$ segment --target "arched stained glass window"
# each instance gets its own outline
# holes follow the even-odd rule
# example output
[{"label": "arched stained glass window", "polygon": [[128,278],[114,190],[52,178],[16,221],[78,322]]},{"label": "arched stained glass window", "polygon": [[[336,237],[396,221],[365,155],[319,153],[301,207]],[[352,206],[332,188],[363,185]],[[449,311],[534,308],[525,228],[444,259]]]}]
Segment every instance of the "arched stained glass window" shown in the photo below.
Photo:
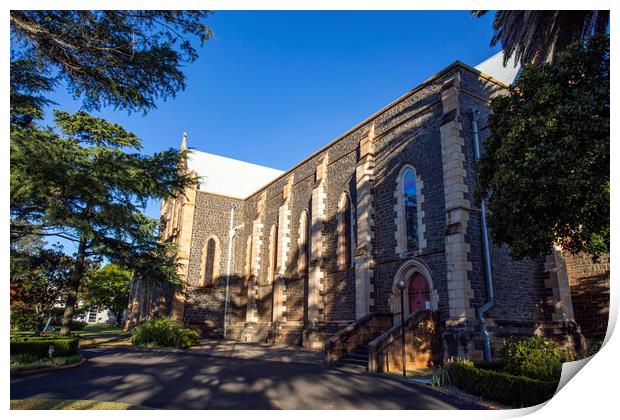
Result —
[{"label": "arched stained glass window", "polygon": [[406,242],[408,251],[413,251],[418,250],[419,246],[418,239],[418,225],[417,202],[417,196],[416,175],[414,171],[408,168],[403,174],[402,182],[403,190],[403,201],[406,224]]}]

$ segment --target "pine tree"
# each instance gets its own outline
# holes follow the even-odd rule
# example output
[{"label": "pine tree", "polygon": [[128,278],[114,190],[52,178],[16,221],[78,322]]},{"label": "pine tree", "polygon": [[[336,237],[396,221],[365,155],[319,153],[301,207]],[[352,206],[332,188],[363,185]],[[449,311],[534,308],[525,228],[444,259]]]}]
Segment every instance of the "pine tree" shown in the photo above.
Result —
[{"label": "pine tree", "polygon": [[186,151],[168,150],[150,156],[140,155],[141,139],[117,125],[82,111],[72,114],[54,110],[54,127],[42,126],[45,108],[54,104],[46,96],[61,84],[65,85],[86,111],[108,106],[134,111],[148,111],[156,106],[156,100],[172,97],[186,86],[181,67],[197,58],[193,37],[202,45],[212,34],[203,22],[208,13],[203,11],[11,11],[11,77],[10,81],[11,217],[11,243],[31,235],[43,237],[56,236],[75,243],[77,248],[67,290],[67,297],[61,333],[69,334],[78,294],[90,261],[104,257],[122,264],[143,281],[177,281],[172,245],[158,243],[158,222],[142,214],[148,200],[178,195],[187,187],[195,185],[196,180],[182,171],[177,164],[186,158]]},{"label": "pine tree", "polygon": [[186,152],[179,152],[172,149],[147,156],[139,154],[141,139],[119,126],[81,111],[71,114],[55,110],[56,130],[41,130],[35,127],[14,131],[11,143],[11,204],[14,220],[22,223],[13,225],[13,237],[28,234],[61,237],[75,243],[77,247],[74,270],[70,281],[66,306],[61,333],[68,335],[79,289],[87,260],[94,256],[102,256],[125,263],[129,268],[148,255],[158,255],[161,246],[158,242],[158,221],[146,217],[142,212],[148,200],[180,194],[186,187],[195,185],[195,178],[178,170],[178,164]]}]

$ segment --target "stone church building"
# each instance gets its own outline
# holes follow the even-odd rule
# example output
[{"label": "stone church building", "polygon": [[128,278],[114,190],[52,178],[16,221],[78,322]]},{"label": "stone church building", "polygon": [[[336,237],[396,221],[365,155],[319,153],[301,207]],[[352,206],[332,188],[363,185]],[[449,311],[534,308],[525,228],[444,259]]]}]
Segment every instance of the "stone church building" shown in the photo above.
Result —
[{"label": "stone church building", "polygon": [[[485,142],[490,99],[504,91],[519,69],[500,66],[499,55],[475,67],[456,61],[285,172],[193,150],[182,168],[200,175],[200,185],[179,198],[161,204],[162,240],[176,242],[182,288],[147,287],[134,282],[129,310],[130,324],[155,315],[169,315],[200,331],[204,337],[291,344],[331,351],[335,360],[365,345],[372,351],[390,346],[390,335],[400,328],[402,290],[405,324],[413,333],[420,325],[420,313],[432,314],[432,357],[463,356],[478,359],[491,356],[507,336],[541,334],[578,349],[605,336],[609,298],[609,258],[603,258],[595,265],[590,259],[568,256],[558,250],[534,260],[512,261],[506,248],[487,243],[480,208],[473,198],[476,180],[476,141]],[[182,149],[188,147],[184,134]]]}]

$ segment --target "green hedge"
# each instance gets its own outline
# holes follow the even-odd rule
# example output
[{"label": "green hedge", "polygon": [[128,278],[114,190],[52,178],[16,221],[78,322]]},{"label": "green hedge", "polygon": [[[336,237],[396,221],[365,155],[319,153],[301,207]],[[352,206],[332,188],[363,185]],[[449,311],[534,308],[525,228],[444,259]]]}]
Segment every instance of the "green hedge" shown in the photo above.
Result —
[{"label": "green hedge", "polygon": [[27,336],[23,337],[16,337],[10,340],[10,353],[12,356],[19,355],[28,355],[40,358],[49,358],[49,346],[53,345],[55,349],[53,355],[54,357],[67,356],[78,354],[78,350],[79,338],[74,336],[42,336],[38,337],[34,336]]},{"label": "green hedge", "polygon": [[151,318],[134,329],[131,340],[133,345],[142,346],[156,346],[167,347],[188,348],[198,343],[199,335],[196,331],[188,328],[184,328],[182,323],[167,317]]},{"label": "green hedge", "polygon": [[540,404],[552,398],[558,386],[558,381],[543,381],[491,370],[477,368],[463,363],[453,362],[451,366],[454,383],[458,387],[466,391],[479,396],[517,407],[527,407]]},{"label": "green hedge", "polygon": [[506,363],[501,360],[495,360],[491,361],[473,361],[474,367],[481,369],[497,371],[501,371],[505,369]]}]

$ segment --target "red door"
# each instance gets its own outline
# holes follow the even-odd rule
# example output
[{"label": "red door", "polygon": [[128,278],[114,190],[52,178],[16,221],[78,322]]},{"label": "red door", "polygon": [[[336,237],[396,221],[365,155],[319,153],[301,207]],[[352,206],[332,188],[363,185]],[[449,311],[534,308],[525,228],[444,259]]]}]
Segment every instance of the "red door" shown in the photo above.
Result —
[{"label": "red door", "polygon": [[420,274],[416,272],[410,280],[409,287],[409,313],[413,313],[414,311],[427,309],[426,303],[429,302],[430,305],[430,295],[428,283],[424,277]]}]

